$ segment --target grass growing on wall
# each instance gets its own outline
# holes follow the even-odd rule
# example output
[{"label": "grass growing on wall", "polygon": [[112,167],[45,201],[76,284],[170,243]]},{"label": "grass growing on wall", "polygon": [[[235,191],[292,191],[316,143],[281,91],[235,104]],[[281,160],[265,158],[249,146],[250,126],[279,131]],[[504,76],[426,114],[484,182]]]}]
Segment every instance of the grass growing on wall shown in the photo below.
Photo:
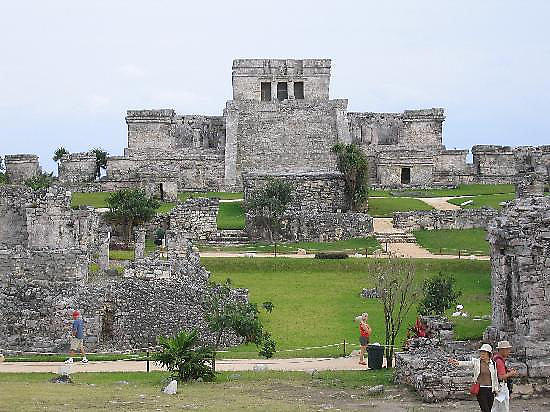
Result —
[{"label": "grass growing on wall", "polygon": [[484,229],[444,229],[442,230],[416,230],[413,232],[419,244],[420,245],[434,254],[447,254],[458,255],[460,249],[462,255],[489,255],[489,244],[486,239],[487,233]]},{"label": "grass growing on wall", "polygon": [[228,229],[244,229],[245,225],[245,215],[244,210],[242,206],[242,202],[230,202],[226,203],[219,203],[219,212],[217,218],[217,226],[219,230]]},{"label": "grass growing on wall", "polygon": [[374,217],[392,217],[393,212],[399,212],[421,210],[431,210],[434,208],[423,201],[411,198],[369,198],[368,205],[368,213]]},{"label": "grass growing on wall", "polygon": [[[279,349],[289,349],[330,344],[345,341],[358,344],[358,325],[353,321],[354,317],[365,311],[369,313],[369,322],[373,328],[372,342],[384,342],[383,308],[377,299],[364,299],[359,296],[362,288],[375,286],[367,270],[367,264],[371,259],[348,259],[340,261],[328,260],[280,258],[201,258],[202,263],[212,274],[212,280],[222,282],[229,277],[235,286],[249,289],[251,301],[260,304],[268,300],[273,302],[275,308],[270,315],[261,315],[267,327],[273,334]],[[460,301],[471,315],[490,315],[490,263],[486,261],[416,259],[418,282],[441,271],[454,275],[457,280],[457,288],[464,293]],[[457,340],[466,337],[481,337],[486,325],[481,322],[470,319],[461,319],[461,326],[456,335]],[[276,357],[296,357],[337,356],[342,353],[342,347],[294,352],[278,352]],[[226,357],[253,357],[258,355],[254,345],[241,346],[230,350]],[[407,327],[412,325],[416,316],[413,310],[408,316],[406,325],[399,335],[399,346],[403,342]],[[348,350],[357,348],[348,346]]]}]

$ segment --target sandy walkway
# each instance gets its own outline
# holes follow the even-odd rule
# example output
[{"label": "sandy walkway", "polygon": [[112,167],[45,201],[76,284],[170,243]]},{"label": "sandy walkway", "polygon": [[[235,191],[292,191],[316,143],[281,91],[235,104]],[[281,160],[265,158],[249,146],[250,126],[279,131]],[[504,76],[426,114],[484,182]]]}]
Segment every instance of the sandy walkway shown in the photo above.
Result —
[{"label": "sandy walkway", "polygon": [[[264,365],[270,370],[287,371],[336,370],[360,370],[368,368],[358,364],[358,357],[348,357],[346,358],[303,358],[281,359],[226,359],[216,361],[216,370],[221,371],[243,371],[252,370],[259,365]],[[85,372],[125,372],[146,371],[146,361],[92,361],[87,364],[76,362],[71,366],[70,373]],[[5,362],[0,364],[0,373],[31,372],[45,372],[58,373],[60,367],[66,366],[61,362]],[[164,370],[154,362],[150,361],[150,370]]]},{"label": "sandy walkway", "polygon": [[424,202],[439,210],[455,210],[460,209],[460,206],[449,203],[448,200],[451,199],[456,198],[456,196],[454,197],[445,197],[423,198],[414,198],[416,199]]},{"label": "sandy walkway", "polygon": [[[433,259],[457,259],[460,257],[457,255],[433,254],[426,249],[422,248],[416,243],[388,243],[388,251],[400,257],[420,258]],[[463,255],[459,258],[463,259],[478,260],[490,260],[490,256],[477,256],[473,255],[465,256]]]}]

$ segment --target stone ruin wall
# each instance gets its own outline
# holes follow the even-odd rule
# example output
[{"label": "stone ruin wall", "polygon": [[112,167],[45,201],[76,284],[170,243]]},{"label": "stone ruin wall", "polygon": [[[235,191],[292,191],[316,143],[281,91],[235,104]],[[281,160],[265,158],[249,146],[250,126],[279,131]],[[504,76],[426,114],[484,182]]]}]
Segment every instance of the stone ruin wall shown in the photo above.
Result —
[{"label": "stone ruin wall", "polygon": [[487,229],[490,224],[491,220],[498,216],[498,211],[491,208],[481,208],[479,209],[438,210],[401,212],[394,212],[393,215],[392,223],[395,228],[411,231],[422,229],[429,230],[452,229],[469,229],[476,228]]},{"label": "stone ruin wall", "polygon": [[517,199],[509,204],[500,216],[493,220],[489,228],[488,235],[491,250],[492,284],[491,302],[493,314],[491,327],[487,330],[486,338],[491,341],[506,339],[511,341],[514,347],[514,351],[527,365],[529,377],[550,377],[550,202],[550,198],[540,196],[527,198]]},{"label": "stone ruin wall", "polygon": [[218,231],[217,226],[217,217],[219,210],[219,199],[199,198],[194,199],[190,198],[183,203],[177,205],[168,215],[168,223],[167,227],[172,230],[182,231],[187,234],[189,239],[196,241],[205,241],[214,238]]},{"label": "stone ruin wall", "polygon": [[[345,196],[343,176],[339,173],[313,173],[259,174],[250,173],[244,175],[243,181],[245,202],[253,196],[256,191],[263,187],[270,178],[278,178],[293,184],[293,198],[283,222],[282,232],[284,239],[292,241],[332,241],[369,236],[373,231],[373,220],[367,213],[350,212]],[[251,238],[258,239],[265,239],[267,235],[261,228],[254,223],[254,216],[246,213],[246,230]]]},{"label": "stone ruin wall", "polygon": [[5,155],[4,159],[7,181],[11,184],[23,184],[26,180],[38,175],[42,172],[38,160],[38,156],[31,154],[15,154],[13,155]]},{"label": "stone ruin wall", "polygon": [[96,179],[96,155],[92,152],[86,152],[82,153],[75,153],[65,154],[60,160],[58,166],[58,178],[61,183],[65,184],[94,182]]}]

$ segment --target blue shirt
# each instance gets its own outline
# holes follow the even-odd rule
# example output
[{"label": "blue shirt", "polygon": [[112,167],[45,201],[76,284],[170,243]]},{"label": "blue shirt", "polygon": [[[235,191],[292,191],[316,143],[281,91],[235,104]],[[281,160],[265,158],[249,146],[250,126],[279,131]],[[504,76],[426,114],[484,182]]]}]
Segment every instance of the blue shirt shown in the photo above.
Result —
[{"label": "blue shirt", "polygon": [[76,332],[75,335],[75,337],[79,339],[83,339],[83,320],[81,319],[76,319],[73,321],[72,330]]}]

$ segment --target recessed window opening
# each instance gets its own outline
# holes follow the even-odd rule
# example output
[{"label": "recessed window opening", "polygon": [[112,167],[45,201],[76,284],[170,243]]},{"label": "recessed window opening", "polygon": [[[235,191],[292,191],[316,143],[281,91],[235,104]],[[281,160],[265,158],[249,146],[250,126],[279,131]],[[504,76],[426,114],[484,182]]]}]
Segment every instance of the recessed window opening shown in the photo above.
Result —
[{"label": "recessed window opening", "polygon": [[411,171],[409,167],[405,167],[401,168],[401,184],[410,184],[411,178],[410,171]]},{"label": "recessed window opening", "polygon": [[294,82],[294,95],[295,99],[304,99],[304,82]]},{"label": "recessed window opening", "polygon": [[278,82],[277,85],[277,99],[280,101],[288,99],[288,87],[287,82]]},{"label": "recessed window opening", "polygon": [[271,83],[269,82],[261,82],[261,101],[271,101]]}]

